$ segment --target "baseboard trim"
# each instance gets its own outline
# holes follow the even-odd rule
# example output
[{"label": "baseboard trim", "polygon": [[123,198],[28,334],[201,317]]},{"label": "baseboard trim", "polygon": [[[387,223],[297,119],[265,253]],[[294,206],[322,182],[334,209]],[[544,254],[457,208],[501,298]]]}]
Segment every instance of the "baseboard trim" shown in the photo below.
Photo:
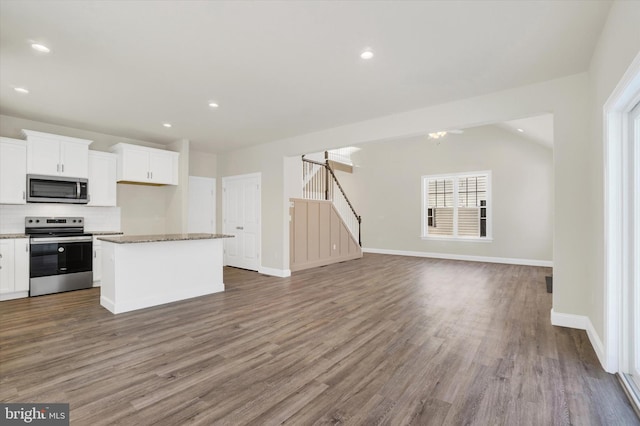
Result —
[{"label": "baseboard trim", "polygon": [[561,313],[556,312],[551,308],[551,325],[558,326],[583,330],[587,330],[588,325],[589,321],[588,317],[580,315]]},{"label": "baseboard trim", "polygon": [[518,258],[505,258],[482,256],[464,255],[460,255],[444,253],[440,253],[413,251],[394,250],[373,248],[363,248],[363,253],[370,253],[396,255],[404,256],[419,257],[453,260],[458,260],[491,263],[510,264],[530,266],[553,267],[553,261],[547,260],[522,259]]},{"label": "baseboard trim", "polygon": [[258,273],[270,276],[273,276],[283,278],[290,277],[291,275],[291,270],[287,269],[280,269],[265,267],[260,266],[258,270]]},{"label": "baseboard trim", "polygon": [[590,320],[588,318],[588,326],[586,330],[590,341],[598,358],[603,369],[609,373],[614,374],[615,372],[610,367],[607,362],[607,359],[604,348],[604,345],[601,339]]},{"label": "baseboard trim", "polygon": [[27,291],[21,291],[19,292],[15,292],[3,294],[0,294],[0,301],[15,300],[13,299],[25,298],[29,297],[29,292]]},{"label": "baseboard trim", "polygon": [[198,297],[206,295],[213,294],[224,291],[225,287],[223,282],[214,285],[207,283],[192,288],[184,289],[177,289],[174,293],[166,294],[154,295],[147,297],[123,300],[118,303],[105,296],[101,295],[100,300],[101,305],[112,313],[117,314],[148,308]]},{"label": "baseboard trim", "polygon": [[615,373],[615,371],[608,365],[603,343],[600,337],[596,331],[590,319],[586,316],[562,313],[557,313],[552,308],[550,316],[552,325],[583,330],[585,331],[603,369],[609,373]]}]

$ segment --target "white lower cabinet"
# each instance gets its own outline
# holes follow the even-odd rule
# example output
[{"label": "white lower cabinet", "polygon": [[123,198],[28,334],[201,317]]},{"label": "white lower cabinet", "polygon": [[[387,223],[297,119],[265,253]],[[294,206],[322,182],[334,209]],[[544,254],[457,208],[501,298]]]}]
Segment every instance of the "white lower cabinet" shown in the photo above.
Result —
[{"label": "white lower cabinet", "polygon": [[101,235],[93,237],[93,262],[92,266],[93,274],[93,287],[99,287],[101,282],[102,276],[102,241],[98,240],[97,237],[118,236],[123,234],[113,234],[111,235]]},{"label": "white lower cabinet", "polygon": [[14,299],[24,297],[28,297],[29,293],[29,238],[20,238],[18,239],[0,239],[0,301]]}]

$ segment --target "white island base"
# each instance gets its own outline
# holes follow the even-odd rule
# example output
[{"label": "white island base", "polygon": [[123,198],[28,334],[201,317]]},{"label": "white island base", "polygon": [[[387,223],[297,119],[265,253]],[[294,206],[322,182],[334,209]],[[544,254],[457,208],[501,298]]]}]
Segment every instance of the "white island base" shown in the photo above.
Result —
[{"label": "white island base", "polygon": [[[208,239],[191,239],[132,243],[128,241],[117,243],[101,238],[103,250],[102,262],[103,270],[100,302],[103,307],[116,314],[214,293],[224,291],[223,274],[223,237]],[[116,241],[124,237],[111,238]]]}]

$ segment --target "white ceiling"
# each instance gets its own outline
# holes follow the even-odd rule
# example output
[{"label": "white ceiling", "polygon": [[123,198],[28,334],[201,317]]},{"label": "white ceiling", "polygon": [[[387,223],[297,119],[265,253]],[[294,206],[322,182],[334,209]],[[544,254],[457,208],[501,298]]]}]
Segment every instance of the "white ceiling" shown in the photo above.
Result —
[{"label": "white ceiling", "polygon": [[[298,1],[16,1],[0,0],[0,113],[25,118],[164,144],[187,137],[197,149],[218,152],[271,141],[327,128],[585,71],[610,7],[609,1]],[[30,41],[43,42],[53,50],[47,55],[31,50]],[[365,62],[358,55],[367,46],[376,53],[373,59]],[[27,96],[12,90],[20,85],[31,91]],[[213,99],[221,105],[215,110],[206,105]],[[173,124],[170,130],[161,126],[165,121]]]}]

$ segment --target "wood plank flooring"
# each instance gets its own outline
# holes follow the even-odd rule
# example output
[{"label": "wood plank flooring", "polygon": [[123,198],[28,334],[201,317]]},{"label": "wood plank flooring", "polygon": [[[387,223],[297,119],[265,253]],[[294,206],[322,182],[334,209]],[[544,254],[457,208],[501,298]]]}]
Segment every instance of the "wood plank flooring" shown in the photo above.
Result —
[{"label": "wood plank flooring", "polygon": [[72,425],[276,425],[344,424],[367,425],[640,425],[615,377],[602,371],[585,332],[550,326],[551,295],[546,293],[545,278],[551,270],[544,268],[365,254],[363,259],[300,272],[285,280],[231,268],[224,269],[226,292],[114,316],[99,305],[99,288],[0,303],[0,400],[4,402],[70,402]]}]

